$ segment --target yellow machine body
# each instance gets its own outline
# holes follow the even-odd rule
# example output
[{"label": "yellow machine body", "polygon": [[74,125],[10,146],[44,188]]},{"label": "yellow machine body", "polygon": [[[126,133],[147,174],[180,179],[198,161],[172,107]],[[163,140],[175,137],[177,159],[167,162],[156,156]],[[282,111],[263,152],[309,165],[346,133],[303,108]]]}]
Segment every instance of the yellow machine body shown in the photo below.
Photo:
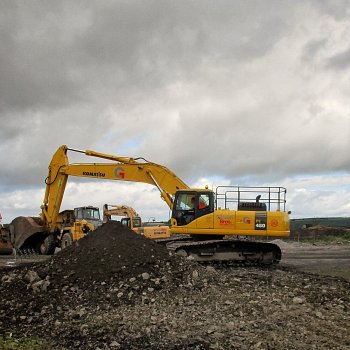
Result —
[{"label": "yellow machine body", "polygon": [[184,226],[177,226],[177,223],[175,219],[171,219],[171,233],[176,234],[225,235],[263,236],[274,237],[286,237],[290,235],[289,218],[288,213],[275,211],[270,212],[239,211],[226,209],[227,210],[217,210],[214,212],[200,217],[192,221],[188,224]]}]

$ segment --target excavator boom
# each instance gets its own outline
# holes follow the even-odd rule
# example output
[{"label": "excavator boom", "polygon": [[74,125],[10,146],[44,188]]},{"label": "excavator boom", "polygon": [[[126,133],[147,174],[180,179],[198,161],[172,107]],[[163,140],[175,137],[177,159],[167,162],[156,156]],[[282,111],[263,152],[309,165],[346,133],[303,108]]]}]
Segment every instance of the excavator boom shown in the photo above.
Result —
[{"label": "excavator boom", "polygon": [[[84,151],[70,149],[66,146],[61,146],[55,153],[49,166],[49,173],[46,179],[46,190],[44,200],[42,207],[42,218],[48,225],[51,232],[55,225],[60,208],[68,177],[72,176],[135,182],[147,183],[156,186],[159,190],[161,196],[165,201],[171,210],[173,206],[173,198],[177,190],[190,188],[186,184],[171,171],[165,167],[158,164],[146,161],[142,158],[136,159],[124,157],[120,157],[96,152],[90,150]],[[88,156],[96,157],[113,161],[110,163],[95,163],[69,164],[67,154],[67,150],[83,153]]]}]

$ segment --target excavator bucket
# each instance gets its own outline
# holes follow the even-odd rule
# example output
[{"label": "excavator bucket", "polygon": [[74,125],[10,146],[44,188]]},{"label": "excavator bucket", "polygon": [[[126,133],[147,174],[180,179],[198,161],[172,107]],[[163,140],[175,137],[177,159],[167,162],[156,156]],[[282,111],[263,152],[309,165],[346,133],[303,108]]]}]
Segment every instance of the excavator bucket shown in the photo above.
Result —
[{"label": "excavator bucket", "polygon": [[14,219],[10,225],[10,229],[11,239],[13,246],[16,250],[25,249],[32,250],[37,252],[46,236],[46,227],[41,224],[39,217],[25,217],[21,216]]}]

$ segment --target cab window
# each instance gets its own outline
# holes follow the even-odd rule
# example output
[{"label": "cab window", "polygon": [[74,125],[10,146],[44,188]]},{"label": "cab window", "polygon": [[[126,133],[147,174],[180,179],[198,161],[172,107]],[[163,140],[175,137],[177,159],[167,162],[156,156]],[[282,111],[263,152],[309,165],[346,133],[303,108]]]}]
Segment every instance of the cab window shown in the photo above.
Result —
[{"label": "cab window", "polygon": [[124,218],[121,220],[121,224],[126,227],[130,227],[130,219],[128,218]]},{"label": "cab window", "polygon": [[208,194],[201,194],[199,198],[198,207],[198,209],[204,209],[208,207],[209,205],[209,200],[210,198]]},{"label": "cab window", "polygon": [[85,209],[84,218],[87,219],[91,219],[92,218],[91,213],[91,209]]},{"label": "cab window", "polygon": [[183,193],[185,194],[180,194],[176,203],[176,210],[189,210],[194,209],[195,201],[195,195],[193,194]]},{"label": "cab window", "polygon": [[133,218],[133,227],[141,227],[141,219],[139,218]]},{"label": "cab window", "polygon": [[82,208],[77,208],[79,209],[75,209],[75,215],[76,219],[83,219],[83,213]]},{"label": "cab window", "polygon": [[92,209],[92,218],[95,219],[99,220],[100,218],[100,214],[98,209]]}]

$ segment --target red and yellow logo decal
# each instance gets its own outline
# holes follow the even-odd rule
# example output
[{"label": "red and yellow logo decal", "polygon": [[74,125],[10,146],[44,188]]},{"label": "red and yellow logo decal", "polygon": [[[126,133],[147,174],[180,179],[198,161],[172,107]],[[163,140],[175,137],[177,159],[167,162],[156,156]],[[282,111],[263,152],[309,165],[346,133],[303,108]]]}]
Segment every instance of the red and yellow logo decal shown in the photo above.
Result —
[{"label": "red and yellow logo decal", "polygon": [[278,220],[274,219],[272,219],[270,223],[271,226],[273,227],[277,227],[278,225]]},{"label": "red and yellow logo decal", "polygon": [[125,172],[123,168],[121,167],[117,167],[114,172],[114,173],[116,177],[117,178],[124,179],[125,177]]},{"label": "red and yellow logo decal", "polygon": [[251,218],[249,217],[244,217],[243,219],[243,223],[246,224],[251,224]]},{"label": "red and yellow logo decal", "polygon": [[221,216],[217,216],[217,217],[219,220],[220,225],[224,225],[225,226],[234,224],[232,222],[233,217],[231,216],[219,215]]}]

